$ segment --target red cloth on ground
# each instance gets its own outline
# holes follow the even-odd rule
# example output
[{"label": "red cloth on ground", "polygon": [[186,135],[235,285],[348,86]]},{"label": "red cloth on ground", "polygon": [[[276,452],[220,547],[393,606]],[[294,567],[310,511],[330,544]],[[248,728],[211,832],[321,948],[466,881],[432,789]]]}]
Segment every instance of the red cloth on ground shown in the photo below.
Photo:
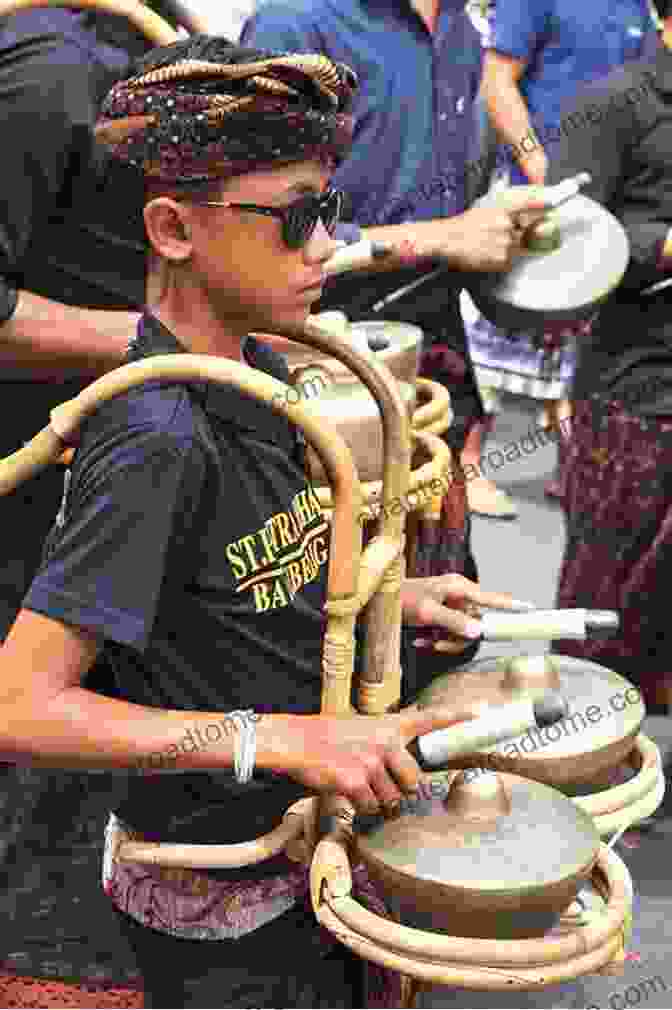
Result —
[{"label": "red cloth on ground", "polygon": [[89,983],[78,985],[57,981],[16,976],[0,973],[0,1006],[8,1008],[20,1007],[31,1008],[50,1008],[54,1007],[81,1008],[140,1008],[144,1007],[144,996],[141,990],[123,987],[115,987]]}]

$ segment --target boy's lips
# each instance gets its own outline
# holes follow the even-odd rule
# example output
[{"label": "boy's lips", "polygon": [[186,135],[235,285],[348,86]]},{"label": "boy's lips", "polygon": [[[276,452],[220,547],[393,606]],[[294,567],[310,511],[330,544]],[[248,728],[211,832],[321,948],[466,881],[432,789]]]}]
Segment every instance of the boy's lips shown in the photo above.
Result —
[{"label": "boy's lips", "polygon": [[299,293],[314,291],[321,289],[324,285],[325,281],[325,277],[324,274],[320,274],[320,275],[304,286],[300,290],[299,288]]}]

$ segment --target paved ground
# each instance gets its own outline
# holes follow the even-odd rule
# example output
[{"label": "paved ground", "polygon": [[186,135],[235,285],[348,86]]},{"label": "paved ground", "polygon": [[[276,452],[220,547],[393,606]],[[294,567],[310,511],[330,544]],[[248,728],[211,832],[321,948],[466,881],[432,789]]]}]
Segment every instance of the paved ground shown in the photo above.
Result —
[{"label": "paved ground", "polygon": [[[474,546],[483,586],[511,591],[518,598],[533,601],[544,607],[554,606],[555,587],[564,544],[563,516],[560,507],[544,496],[544,483],[553,472],[556,455],[555,445],[543,439],[530,438],[529,433],[535,431],[537,410],[530,401],[508,400],[498,418],[493,437],[486,445],[483,460],[483,473],[512,495],[521,513],[517,521],[501,521],[474,517]],[[539,647],[532,643],[532,651]]]},{"label": "paved ground", "polygon": [[[563,515],[558,506],[544,498],[543,485],[554,469],[556,449],[549,444],[530,452],[531,443],[520,441],[535,425],[536,409],[529,401],[508,400],[486,451],[484,472],[514,497],[521,511],[518,521],[510,522],[475,518],[474,547],[483,587],[507,590],[518,598],[534,601],[543,607],[553,607],[558,572],[564,544]],[[628,844],[617,848],[631,870],[636,893],[635,927],[630,949],[641,960],[628,963],[622,977],[592,977],[582,982],[537,993],[500,997],[496,994],[456,993],[441,988],[422,996],[420,1005],[438,1008],[544,1007],[605,1008],[621,1010],[625,1007],[663,1008],[672,1006],[672,863],[670,859],[672,840],[672,817],[647,835],[631,835]],[[644,727],[661,745],[665,752],[672,749],[672,719],[649,718]],[[480,655],[546,651],[549,642],[530,642],[507,646],[486,646]],[[520,460],[511,445],[514,441],[521,446]],[[509,462],[494,450],[499,446]]]}]

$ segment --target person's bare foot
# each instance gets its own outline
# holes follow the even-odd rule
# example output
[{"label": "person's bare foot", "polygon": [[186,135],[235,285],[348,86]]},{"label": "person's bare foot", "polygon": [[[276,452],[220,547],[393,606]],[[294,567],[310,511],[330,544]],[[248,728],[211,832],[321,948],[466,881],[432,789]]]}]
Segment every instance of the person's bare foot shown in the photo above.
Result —
[{"label": "person's bare foot", "polygon": [[518,511],[514,502],[508,494],[496,486],[492,481],[482,476],[477,476],[467,481],[467,496],[469,508],[472,513],[490,518],[507,519],[515,519],[518,515]]}]

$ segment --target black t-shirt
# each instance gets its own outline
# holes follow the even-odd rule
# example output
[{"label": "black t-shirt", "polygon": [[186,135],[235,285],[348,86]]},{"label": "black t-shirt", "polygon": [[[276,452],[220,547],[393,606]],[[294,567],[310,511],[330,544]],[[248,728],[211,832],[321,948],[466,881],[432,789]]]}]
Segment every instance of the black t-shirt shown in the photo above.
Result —
[{"label": "black t-shirt", "polygon": [[[57,620],[89,629],[104,638],[118,696],[134,703],[172,709],[221,712],[250,707],[262,712],[318,713],[320,709],[322,644],[330,530],[304,472],[302,439],[286,419],[229,386],[150,384],[106,403],[85,426],[57,524],[47,540],[46,556],[23,605]],[[287,806],[306,791],[279,775],[258,773],[250,786],[238,786],[231,772],[132,776],[127,799],[116,812],[136,829],[162,839],[197,843],[246,841],[277,826]],[[132,357],[180,351],[174,337],[152,316],[144,316]],[[286,380],[285,361],[263,345],[249,338],[244,351],[249,364]]]},{"label": "black t-shirt", "polygon": [[586,87],[563,120],[562,134],[548,150],[550,158],[549,183],[553,183],[586,170],[593,180],[583,191],[609,209],[624,225],[630,244],[630,260],[624,280],[602,307],[591,336],[579,342],[573,399],[584,400],[595,394],[604,400],[621,400],[632,414],[649,415],[672,415],[672,286],[648,298],[643,292],[670,277],[670,265],[661,261],[662,246],[672,222],[672,53],[660,42],[651,61],[638,61],[614,71],[605,78]]},{"label": "black t-shirt", "polygon": [[[115,81],[129,73],[130,61],[125,51],[99,42],[89,18],[64,9],[27,11],[0,21],[0,135],[2,139],[2,188],[0,192],[0,322],[11,314],[17,290],[23,289],[71,306],[132,310],[141,307],[144,300],[145,251],[139,209],[133,206],[131,191],[125,193],[125,204],[133,209],[124,218],[119,215],[118,179],[97,178],[91,169],[92,129],[101,100]],[[57,510],[63,479],[62,468],[54,466],[0,502],[0,635],[6,633],[39,561],[42,543]],[[0,455],[16,450],[48,422],[50,409],[79,392],[81,382],[18,381],[9,376],[1,383],[3,422],[0,437]]]}]

